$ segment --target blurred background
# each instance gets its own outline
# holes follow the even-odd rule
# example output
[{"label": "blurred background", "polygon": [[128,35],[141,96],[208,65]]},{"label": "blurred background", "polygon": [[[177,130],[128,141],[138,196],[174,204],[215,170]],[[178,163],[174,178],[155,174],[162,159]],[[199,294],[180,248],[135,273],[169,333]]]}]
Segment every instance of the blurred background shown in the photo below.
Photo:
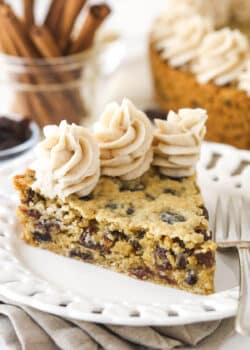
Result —
[{"label": "blurred background", "polygon": [[[108,0],[106,2],[111,6],[113,10],[111,16],[107,20],[104,25],[104,27],[113,29],[119,31],[123,35],[128,38],[129,38],[143,34],[148,31],[153,18],[158,15],[164,4],[166,4],[167,0]],[[44,14],[49,5],[50,0],[37,0],[36,16],[40,22],[44,15]],[[7,0],[6,3],[10,3],[19,13],[21,12],[22,2],[21,0]],[[100,3],[100,1],[92,0],[90,4]]]},{"label": "blurred background", "polygon": [[[206,84],[200,84],[199,93],[177,104],[178,97],[169,98],[169,93],[173,91],[181,91],[184,97],[188,97],[185,84],[181,85],[182,79],[174,78],[165,71],[156,77],[155,71],[149,59],[149,34],[152,29],[152,22],[170,5],[167,12],[171,18],[172,9],[179,9],[184,6],[184,19],[194,23],[186,14],[188,10],[201,19],[196,23],[204,23],[204,12],[215,25],[215,29],[227,25],[226,33],[231,32],[233,38],[236,23],[242,32],[238,36],[245,42],[243,34],[248,22],[235,22],[230,0],[219,2],[213,1],[153,0],[106,0],[106,3],[95,0],[86,2],[82,0],[7,0],[0,3],[0,44],[1,48],[0,63],[0,95],[4,103],[0,103],[0,114],[14,118],[21,116],[29,118],[40,127],[49,124],[58,124],[62,119],[89,127],[98,119],[106,104],[114,100],[119,103],[125,97],[129,98],[143,111],[156,110],[157,114],[164,112],[164,116],[171,109],[175,110],[184,107],[201,107],[208,110],[209,118],[207,125],[207,140],[231,144],[241,148],[249,148],[247,117],[243,116],[239,123],[239,110],[234,118],[235,111],[231,107],[231,93],[238,93],[242,96],[241,92],[230,90],[236,82],[222,87],[221,101],[210,104],[209,99],[200,99],[196,96],[206,96]],[[224,129],[223,123],[218,127],[215,135],[209,134],[213,127],[213,119],[218,123],[217,112],[221,116],[221,110],[217,110],[217,105],[222,109],[227,130],[229,119],[238,129],[227,137],[219,130]],[[177,31],[173,43],[178,41],[182,51],[185,43],[199,32],[191,23],[189,30]],[[246,80],[248,81],[247,59],[248,51],[239,60],[240,70],[244,71]],[[161,104],[157,87],[161,78],[166,89],[163,100]],[[250,93],[250,89],[244,97],[244,109],[249,110],[248,106]],[[166,70],[170,62],[165,56],[162,61],[166,63]],[[183,77],[178,68],[173,74]],[[10,133],[6,133],[6,139],[11,140],[11,126]],[[4,128],[10,122],[3,120]],[[239,98],[235,98],[236,109]],[[216,93],[210,98],[213,102]],[[60,7],[55,7],[53,12],[53,3]],[[250,0],[244,0],[246,6]],[[199,4],[199,8],[190,8]],[[217,84],[213,84],[214,92]],[[195,91],[192,87],[188,91]],[[223,6],[227,3],[227,9]],[[27,13],[31,15],[29,20]],[[171,38],[175,35],[171,32]],[[223,93],[229,97],[223,97]],[[158,104],[154,101],[158,98]]]}]

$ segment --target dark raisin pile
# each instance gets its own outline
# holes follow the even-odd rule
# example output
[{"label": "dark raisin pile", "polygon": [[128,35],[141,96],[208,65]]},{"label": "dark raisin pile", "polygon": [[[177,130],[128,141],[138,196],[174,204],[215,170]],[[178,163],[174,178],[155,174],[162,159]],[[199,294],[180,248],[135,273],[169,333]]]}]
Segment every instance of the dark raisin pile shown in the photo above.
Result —
[{"label": "dark raisin pile", "polygon": [[10,119],[10,118],[1,115],[0,120],[0,150],[2,150],[10,148],[18,145],[24,142],[29,139],[31,135],[30,124],[30,119],[26,118],[19,120]]}]

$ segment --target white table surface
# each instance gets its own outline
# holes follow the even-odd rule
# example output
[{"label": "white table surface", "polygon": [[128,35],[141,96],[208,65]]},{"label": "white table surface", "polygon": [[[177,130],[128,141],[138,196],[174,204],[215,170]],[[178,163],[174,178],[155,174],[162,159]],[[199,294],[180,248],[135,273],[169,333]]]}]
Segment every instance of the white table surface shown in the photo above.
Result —
[{"label": "white table surface", "polygon": [[[113,14],[107,22],[105,26],[110,29],[111,28],[116,30],[122,33],[122,35],[128,38],[136,38],[139,36],[141,39],[140,45],[143,45],[143,41],[146,40],[146,34],[150,28],[150,24],[155,16],[160,12],[167,0],[106,0],[113,7]],[[206,350],[250,350],[250,337],[244,337],[234,334],[225,339],[224,343],[220,345],[217,349],[209,349],[209,347],[199,348]],[[38,0],[38,7],[37,12],[39,17],[41,17],[45,6],[47,6],[47,0]],[[10,0],[8,1],[16,7],[20,7],[21,0]],[[0,350],[4,350],[6,349],[0,339]],[[130,91],[126,91],[126,87],[123,90],[124,95],[129,95]],[[132,84],[127,88],[130,89]],[[97,0],[92,2],[98,2]]]}]

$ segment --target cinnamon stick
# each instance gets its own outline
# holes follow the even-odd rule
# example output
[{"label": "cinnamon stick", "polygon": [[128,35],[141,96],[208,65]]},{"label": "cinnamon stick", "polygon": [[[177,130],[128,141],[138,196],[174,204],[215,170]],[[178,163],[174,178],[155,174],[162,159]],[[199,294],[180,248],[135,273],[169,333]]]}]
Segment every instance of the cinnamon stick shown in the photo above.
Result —
[{"label": "cinnamon stick", "polygon": [[0,33],[1,51],[4,52],[6,54],[14,56],[18,56],[17,48],[16,47],[14,43],[9,36],[9,35],[6,30],[6,28],[3,28],[3,21],[0,21]]},{"label": "cinnamon stick", "polygon": [[[32,45],[27,37],[25,30],[23,28],[22,24],[16,17],[12,10],[9,6],[4,4],[0,5],[0,19],[1,25],[5,26],[5,31],[1,33],[1,39],[3,39],[3,45],[6,49],[7,53],[13,56],[22,56],[23,54],[28,55],[24,57],[29,57],[29,55],[36,56],[36,53]],[[20,110],[26,110],[28,105],[30,107],[30,111],[34,113],[38,122],[41,124],[45,122],[49,122],[48,117],[48,107],[44,101],[42,101],[39,95],[31,92],[27,93],[21,91],[17,98],[22,105]],[[26,84],[33,83],[32,78],[26,74],[20,76],[20,82]],[[17,112],[21,112],[18,109]]]},{"label": "cinnamon stick", "polygon": [[[35,103],[35,108],[39,121],[41,125],[47,124],[48,116],[53,114],[53,118],[60,120],[64,115],[67,119],[71,117],[75,110],[74,105],[68,98],[64,91],[59,91],[55,90],[51,95],[47,92],[30,93],[30,97],[36,96],[36,100],[31,102],[33,106]],[[17,49],[15,55],[27,58],[35,58],[40,57],[39,52],[38,52],[30,39],[22,22],[18,19],[9,5],[0,5],[0,14],[5,25],[6,31],[10,36]],[[55,75],[47,68],[33,68],[35,74],[29,77],[28,82],[35,84],[45,84],[58,83],[60,80],[55,79]],[[47,113],[40,114],[44,106]],[[41,100],[37,102],[37,96]],[[43,106],[39,106],[39,102],[44,105]]]},{"label": "cinnamon stick", "polygon": [[[51,2],[47,15],[45,19],[44,25],[48,28],[55,39],[58,39],[59,37],[60,23],[60,19],[64,11],[64,7],[66,2],[66,0],[51,0]],[[72,0],[67,0],[70,1]]]},{"label": "cinnamon stick", "polygon": [[30,35],[34,44],[42,56],[48,58],[56,57],[60,57],[61,56],[61,52],[53,37],[48,29],[44,26],[39,26],[33,25],[30,30]]},{"label": "cinnamon stick", "polygon": [[[35,58],[40,57],[32,42],[29,38],[27,34],[26,30],[22,22],[16,16],[10,6],[6,5],[0,5],[0,14],[2,23],[4,24],[6,29],[5,34],[9,36],[9,40],[11,40],[15,49],[11,54],[14,56],[19,56],[27,58]],[[30,112],[35,114],[38,122],[42,125],[47,124],[50,120],[50,113],[53,113],[53,109],[55,105],[54,101],[49,102],[48,98],[45,97],[42,93],[38,92],[30,92],[32,91],[21,94],[25,96],[24,103],[27,104],[25,100],[29,98],[30,105],[34,108]],[[21,83],[28,84],[35,84],[39,83],[38,79],[37,70],[35,75],[23,74],[20,78]],[[39,76],[44,80],[45,80],[44,74]]]},{"label": "cinnamon stick", "polygon": [[24,20],[26,27],[28,28],[32,25],[33,25],[35,21],[34,20],[34,0],[23,0],[23,4]]},{"label": "cinnamon stick", "polygon": [[[74,65],[71,70],[64,69],[63,61],[59,60],[58,65],[50,64],[49,59],[55,57],[60,57],[67,53],[77,53],[90,47],[93,43],[95,32],[106,17],[110,12],[110,8],[105,4],[92,6],[87,10],[86,20],[81,29],[75,41],[71,44],[71,35],[77,18],[87,0],[52,0],[50,7],[45,20],[46,25],[39,27],[35,25],[33,11],[35,0],[23,0],[24,21],[20,20],[15,14],[9,5],[5,5],[3,0],[0,0],[0,49],[7,54],[24,58],[31,59],[27,61],[27,65],[28,71],[24,69],[22,73],[18,72],[9,72],[13,75],[13,79],[24,85],[24,89],[16,93],[16,102],[17,112],[21,110],[26,112],[29,110],[31,118],[33,113],[40,124],[43,125],[52,121],[56,122],[64,118],[70,121],[77,121],[85,112],[80,87],[82,72],[82,66]],[[32,59],[42,58],[44,59],[41,63],[37,62]]]},{"label": "cinnamon stick", "polygon": [[[50,58],[57,57],[61,56],[61,52],[58,46],[53,37],[47,28],[43,26],[33,26],[30,31],[31,37],[34,43],[42,56],[46,58]],[[85,111],[79,89],[75,89],[69,88],[69,91],[66,93],[65,91],[65,98],[69,98],[71,101],[71,111],[69,108],[69,118],[73,113],[76,116],[83,115]],[[61,72],[55,72],[50,72],[55,81],[63,83],[70,82],[75,79],[73,75],[77,72],[69,72],[65,71]],[[76,77],[78,80],[80,77],[80,73]],[[64,106],[67,102],[67,100],[64,100]]]},{"label": "cinnamon stick", "polygon": [[76,39],[71,44],[69,49],[69,53],[72,54],[80,52],[87,49],[92,45],[96,31],[108,15],[110,14],[111,10],[107,4],[103,3],[104,4],[94,5],[89,8],[84,22],[82,27]]},{"label": "cinnamon stick", "polygon": [[38,53],[33,45],[25,28],[23,24],[16,16],[10,6],[6,4],[2,4],[0,7],[0,14],[6,27],[5,31],[11,36],[13,40],[11,40],[15,43],[18,53],[19,51],[19,56],[26,57],[34,58],[39,57]]},{"label": "cinnamon stick", "polygon": [[60,33],[59,46],[63,52],[65,50],[69,43],[70,38],[71,34],[75,21],[83,7],[86,2],[86,0],[76,0],[72,1],[67,1],[64,6],[60,22]]},{"label": "cinnamon stick", "polygon": [[[9,55],[16,56],[18,56],[18,52],[16,47],[14,43],[9,36],[9,35],[6,30],[6,27],[4,31],[3,25],[3,21],[0,15],[0,40],[1,50],[5,53]],[[15,101],[13,111],[19,114],[20,110],[24,112],[23,114],[28,115],[32,107],[31,106],[31,102],[30,100],[26,98],[25,93],[21,92],[18,92],[15,98]],[[20,82],[27,83],[28,79],[25,77],[22,78],[24,79],[20,79]],[[3,4],[3,2],[0,3]]]}]

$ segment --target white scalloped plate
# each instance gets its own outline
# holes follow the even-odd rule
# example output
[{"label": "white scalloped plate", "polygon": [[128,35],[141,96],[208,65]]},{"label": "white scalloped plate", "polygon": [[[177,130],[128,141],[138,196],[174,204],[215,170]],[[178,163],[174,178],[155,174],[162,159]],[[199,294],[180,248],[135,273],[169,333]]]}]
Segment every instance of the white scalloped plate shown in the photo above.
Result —
[{"label": "white scalloped plate", "polygon": [[[18,237],[20,231],[15,218],[15,208],[17,199],[12,189],[10,180],[14,173],[21,172],[31,161],[32,153],[3,167],[0,171],[0,281],[0,294],[16,302],[31,306],[38,309],[66,317],[103,323],[130,325],[177,325],[224,318],[234,315],[237,307],[238,291],[238,259],[232,252],[217,253],[216,293],[209,296],[201,296],[138,280],[85,263],[66,258],[35,248],[27,246]],[[250,152],[237,150],[229,146],[208,143],[204,143],[201,154],[201,159],[198,169],[199,181],[207,207],[212,208],[215,194],[222,191],[236,195],[243,194],[250,196]]]}]

